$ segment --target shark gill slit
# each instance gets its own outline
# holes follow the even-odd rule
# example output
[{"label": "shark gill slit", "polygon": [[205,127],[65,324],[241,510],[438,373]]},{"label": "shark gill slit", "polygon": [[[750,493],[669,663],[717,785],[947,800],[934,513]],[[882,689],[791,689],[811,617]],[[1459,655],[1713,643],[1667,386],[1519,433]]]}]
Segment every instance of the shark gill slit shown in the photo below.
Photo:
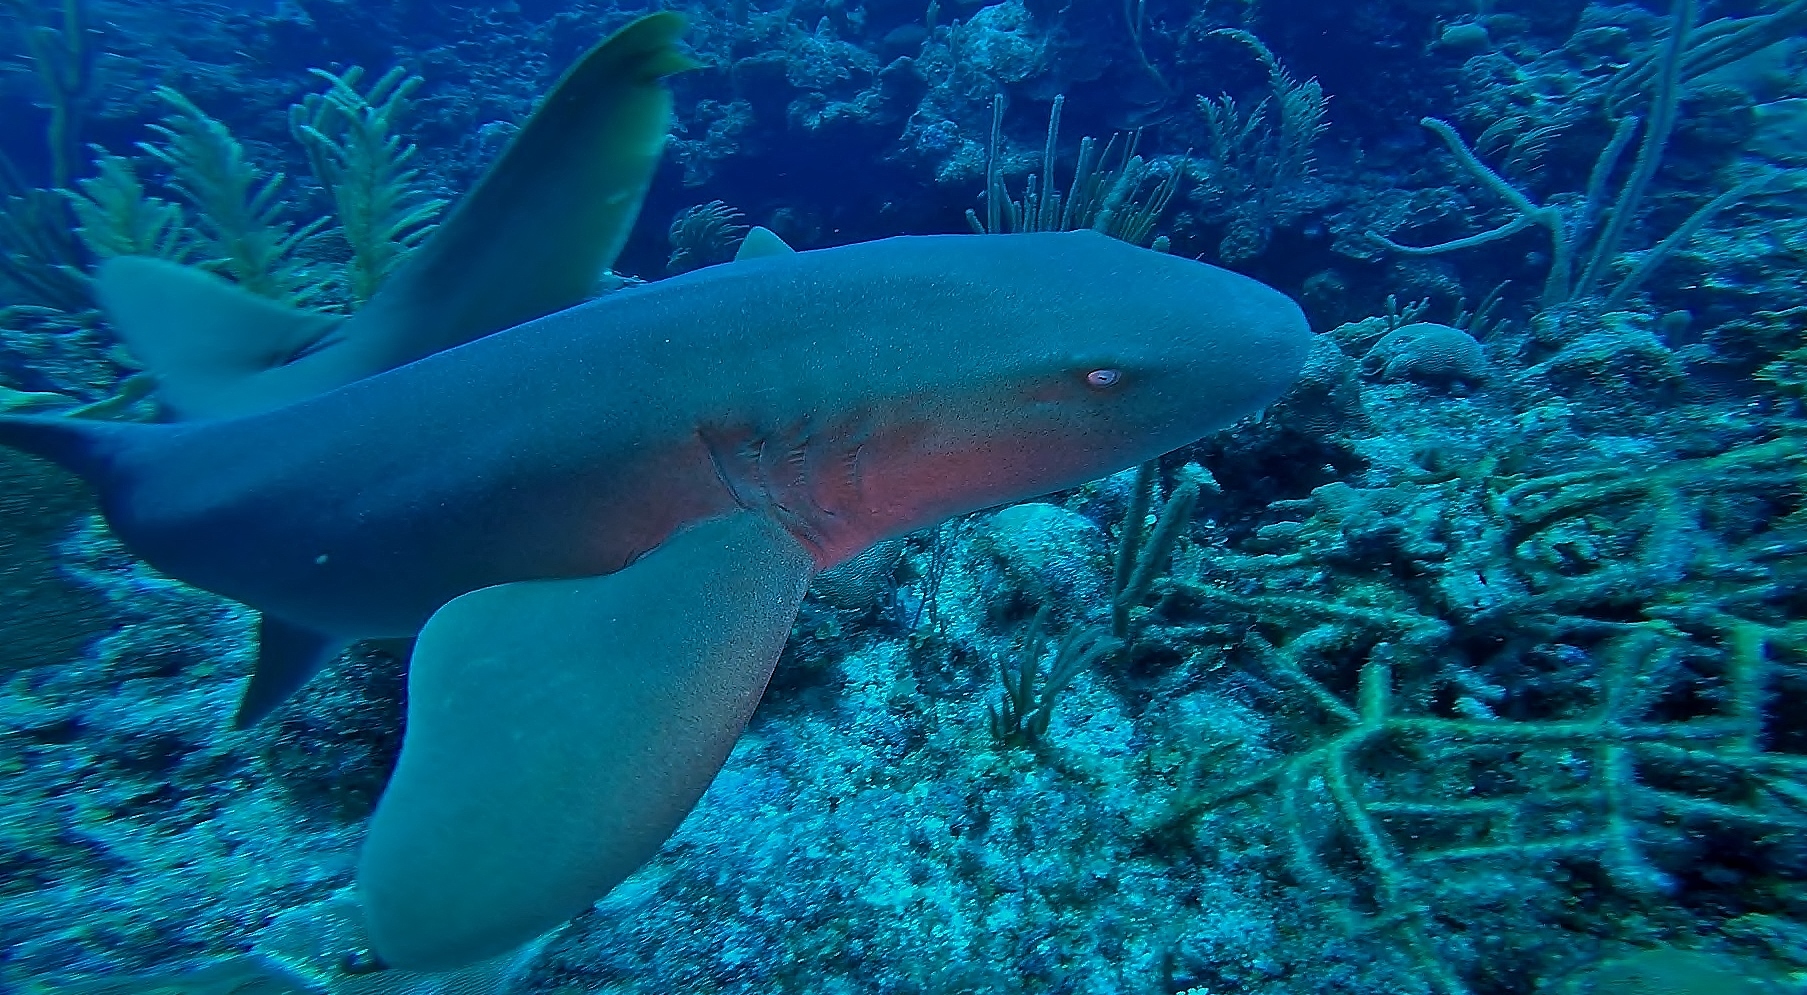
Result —
[{"label": "shark gill slit", "polygon": [[859,530],[864,467],[862,461],[873,433],[869,411],[838,419],[833,431],[822,431],[809,417],[781,430],[700,427],[696,433],[709,455],[715,475],[737,507],[763,515],[780,526],[808,548],[821,569],[857,554],[878,537]]}]

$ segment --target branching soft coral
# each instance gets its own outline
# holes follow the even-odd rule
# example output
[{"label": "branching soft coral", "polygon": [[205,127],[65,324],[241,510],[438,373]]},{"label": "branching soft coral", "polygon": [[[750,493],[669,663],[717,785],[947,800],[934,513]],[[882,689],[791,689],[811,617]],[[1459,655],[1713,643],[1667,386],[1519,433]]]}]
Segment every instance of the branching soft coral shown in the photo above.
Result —
[{"label": "branching soft coral", "polygon": [[1189,652],[1216,645],[1214,668],[1240,668],[1248,692],[1276,702],[1276,720],[1292,729],[1279,757],[1229,740],[1194,747],[1167,806],[1145,831],[1154,850],[1233,824],[1256,825],[1307,892],[1327,896],[1351,935],[1387,929],[1429,989],[1451,995],[1489,987],[1493,971],[1451,926],[1494,914],[1530,922],[1583,891],[1574,869],[1592,865],[1585,891],[1628,925],[1673,903],[1680,879],[1728,856],[1710,849],[1716,835],[1798,840],[1807,830],[1807,757],[1798,748],[1795,716],[1807,658],[1807,626],[1800,617],[1807,447],[1796,433],[1697,458],[1518,475],[1513,452],[1384,487],[1322,486],[1307,499],[1270,504],[1277,517],[1236,550],[1191,557],[1152,587],[1159,600],[1142,640]]},{"label": "branching soft coral", "polygon": [[433,220],[447,202],[426,196],[413,186],[419,171],[411,165],[417,150],[394,133],[394,125],[406,112],[411,94],[423,81],[398,67],[389,71],[362,93],[357,89],[364,71],[356,66],[339,76],[317,68],[312,72],[328,83],[328,89],[290,107],[290,131],[306,151],[316,178],[332,193],[343,236],[351,251],[345,283],[352,304],[368,301],[402,258],[434,229]]},{"label": "branching soft coral", "polygon": [[208,263],[254,293],[291,303],[306,303],[319,295],[321,287],[296,250],[328,225],[327,218],[317,218],[297,227],[283,219],[280,192],[285,174],[277,173],[260,178],[258,170],[245,159],[242,147],[223,124],[210,116],[177,91],[164,86],[156,93],[173,108],[161,124],[150,126],[162,140],[140,143],[141,148],[171,168],[170,186],[198,212],[211,259]]},{"label": "branching soft coral", "polygon": [[124,255],[140,255],[182,261],[192,254],[194,246],[181,206],[146,193],[131,160],[98,149],[98,174],[78,182],[79,191],[64,191],[77,221],[76,234],[97,260]]},{"label": "branching soft coral", "polygon": [[81,248],[68,231],[66,210],[60,198],[51,191],[33,189],[0,199],[0,276],[15,285],[22,294],[14,310],[24,305],[47,318],[64,319],[79,324],[93,308],[88,282],[81,268]]},{"label": "branching soft coral", "polygon": [[53,186],[64,187],[80,166],[81,130],[91,102],[98,47],[91,43],[96,32],[89,26],[87,4],[81,0],[64,0],[48,23],[41,23],[41,5],[30,0],[3,0],[0,7],[7,9],[22,35],[33,68],[43,91],[43,106],[48,112],[47,138]]}]

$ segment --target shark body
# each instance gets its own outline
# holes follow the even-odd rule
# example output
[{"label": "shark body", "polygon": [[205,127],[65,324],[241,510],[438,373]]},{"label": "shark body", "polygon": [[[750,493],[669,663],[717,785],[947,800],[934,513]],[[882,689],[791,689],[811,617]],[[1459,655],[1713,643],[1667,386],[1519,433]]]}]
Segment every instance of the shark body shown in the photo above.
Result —
[{"label": "shark body", "polygon": [[[104,489],[105,510],[117,533],[160,569],[340,640],[412,636],[452,597],[495,583],[616,573],[659,545],[683,524],[745,508],[784,526],[823,570],[883,539],[969,511],[1074,485],[1182,445],[1268,402],[1297,366],[1298,319],[1279,294],[1224,272],[1087,232],[906,237],[728,264],[608,296],[269,412],[138,432],[113,471],[133,483]],[[1116,382],[1094,387],[1086,376],[1113,370]],[[1199,335],[1207,327],[1237,330],[1223,339]]]},{"label": "shark body", "polygon": [[[467,273],[443,247],[371,304],[383,335],[297,317],[245,376],[182,375],[193,342],[167,350],[173,405],[220,416],[157,426],[0,417],[0,441],[63,461],[95,483],[108,521],[130,547],[166,573],[262,610],[264,647],[247,702],[255,719],[352,639],[419,636],[410,668],[408,731],[398,767],[374,818],[359,869],[359,888],[376,951],[395,967],[446,968],[501,952],[579,913],[649,858],[701,796],[762,694],[811,575],[881,540],[982,508],[1077,484],[1173,450],[1268,403],[1289,385],[1307,354],[1309,331],[1296,305],[1276,291],[1223,270],[1084,233],[906,237],[794,254],[763,232],[747,258],[531,318],[572,291],[535,284],[525,302],[488,272],[512,263],[492,252]],[[101,279],[121,316],[194,281],[165,264],[126,260]],[[496,291],[475,319],[421,289],[432,266]],[[640,47],[663,53],[636,94],[669,69],[675,17],[653,14],[596,51],[640,31]],[[220,314],[248,314],[263,306],[195,285]],[[545,197],[518,177],[479,190],[506,207],[510,188]],[[436,240],[471,241],[456,217]]]}]

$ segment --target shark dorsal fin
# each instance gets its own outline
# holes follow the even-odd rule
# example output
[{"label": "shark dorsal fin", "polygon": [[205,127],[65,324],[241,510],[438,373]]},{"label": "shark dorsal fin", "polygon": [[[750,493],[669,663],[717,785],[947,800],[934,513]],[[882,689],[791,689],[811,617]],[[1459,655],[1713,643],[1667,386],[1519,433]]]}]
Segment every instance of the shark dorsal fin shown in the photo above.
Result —
[{"label": "shark dorsal fin", "polygon": [[367,305],[348,320],[296,311],[259,299],[206,273],[146,259],[110,261],[100,277],[100,296],[122,338],[165,386],[159,395],[173,415],[185,418],[225,417],[275,408],[583,302],[621,250],[635,222],[669,130],[671,98],[660,79],[698,65],[676,47],[686,22],[674,12],[659,12],[637,19],[585,54],[550,91],[501,156],[431,237],[405,261]]},{"label": "shark dorsal fin", "polygon": [[735,262],[774,256],[794,255],[796,251],[774,232],[762,226],[756,226],[746,234],[735,256]]}]

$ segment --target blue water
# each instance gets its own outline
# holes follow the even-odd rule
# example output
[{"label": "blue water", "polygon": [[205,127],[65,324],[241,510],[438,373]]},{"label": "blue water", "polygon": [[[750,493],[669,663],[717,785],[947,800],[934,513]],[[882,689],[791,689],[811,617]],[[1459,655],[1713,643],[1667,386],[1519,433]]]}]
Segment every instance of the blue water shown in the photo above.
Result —
[{"label": "blue water", "polygon": [[[1143,468],[901,537],[815,580],[757,713],[701,801],[653,859],[573,921],[508,955],[441,975],[386,968],[363,928],[354,879],[358,850],[403,738],[407,647],[362,645],[338,657],[271,717],[241,732],[230,721],[257,655],[257,611],[157,573],[114,538],[82,482],[21,453],[0,453],[0,991],[132,992],[913,993],[1727,993],[1807,991],[1807,3],[1778,1],[1382,0],[794,2],[681,5],[698,69],[671,77],[671,133],[631,234],[594,294],[729,262],[753,225],[804,251],[899,235],[1085,227],[1253,277],[1299,302],[1315,337],[1294,388],[1266,409]],[[116,335],[90,277],[112,255],[161,255],[310,313],[355,314],[502,152],[567,65],[646,9],[536,0],[495,4],[20,0],[0,6],[0,411],[146,422],[173,418],[169,395]]]}]

